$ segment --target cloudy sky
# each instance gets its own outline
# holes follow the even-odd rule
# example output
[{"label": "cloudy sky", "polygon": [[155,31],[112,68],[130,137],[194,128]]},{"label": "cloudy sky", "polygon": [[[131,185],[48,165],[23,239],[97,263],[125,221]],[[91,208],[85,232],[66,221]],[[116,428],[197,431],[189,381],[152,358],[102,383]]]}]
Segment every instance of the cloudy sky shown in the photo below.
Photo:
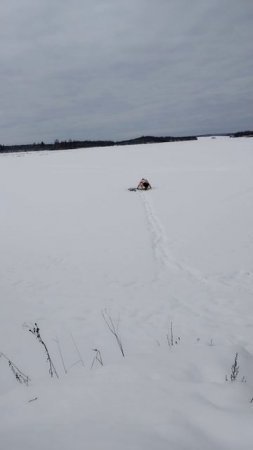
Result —
[{"label": "cloudy sky", "polygon": [[43,140],[49,142],[59,139],[122,139],[146,134],[161,135],[178,135],[236,131],[253,128],[253,0],[28,0],[1,0],[0,11],[0,144],[39,142]]}]

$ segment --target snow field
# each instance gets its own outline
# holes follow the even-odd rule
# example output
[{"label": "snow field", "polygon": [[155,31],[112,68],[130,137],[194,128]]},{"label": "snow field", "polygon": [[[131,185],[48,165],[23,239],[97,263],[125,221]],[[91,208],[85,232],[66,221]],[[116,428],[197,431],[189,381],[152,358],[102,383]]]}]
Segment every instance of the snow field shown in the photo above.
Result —
[{"label": "snow field", "polygon": [[[33,380],[28,387],[17,383],[5,359],[0,357],[0,448],[6,450],[21,449],[84,449],[171,449],[175,450],[252,449],[252,439],[253,344],[252,317],[253,269],[252,199],[253,195],[252,166],[252,139],[204,138],[197,141],[126,147],[0,155],[0,201],[2,205],[0,243],[0,285],[2,306],[0,320],[0,350]],[[37,321],[59,375],[59,380],[49,378],[47,362],[40,344],[28,330]],[[103,320],[104,310],[117,326],[126,356],[122,357],[116,341]],[[141,177],[147,177],[154,188],[151,192],[128,192],[127,187],[136,185]],[[229,382],[232,365],[238,352],[239,374],[236,382]],[[91,370],[95,348],[101,352],[103,367],[96,360]],[[59,351],[60,346],[68,374],[64,370]],[[172,325],[174,345],[170,347]]]}]

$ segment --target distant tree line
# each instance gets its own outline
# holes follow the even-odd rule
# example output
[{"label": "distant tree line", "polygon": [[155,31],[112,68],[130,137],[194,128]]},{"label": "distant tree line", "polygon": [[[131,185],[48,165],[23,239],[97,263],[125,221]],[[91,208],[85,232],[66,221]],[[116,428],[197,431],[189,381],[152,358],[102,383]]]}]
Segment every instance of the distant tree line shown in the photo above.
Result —
[{"label": "distant tree line", "polygon": [[158,143],[169,142],[182,141],[193,140],[197,140],[197,137],[195,136],[174,137],[170,136],[164,137],[146,136],[143,136],[138,138],[127,140],[116,142],[115,145],[132,145],[141,144]]},{"label": "distant tree line", "polygon": [[83,148],[102,147],[106,147],[123,145],[127,145],[146,144],[152,143],[173,142],[178,141],[197,140],[197,136],[171,137],[173,136],[161,137],[147,136],[143,136],[138,138],[134,139],[120,141],[102,140],[88,140],[80,141],[75,140],[61,141],[57,140],[53,143],[48,144],[43,142],[30,144],[18,145],[0,145],[0,153],[17,152],[42,151],[45,150],[58,150]]},{"label": "distant tree line", "polygon": [[253,137],[253,131],[249,131],[249,130],[247,131],[242,131],[230,134],[230,137]]}]

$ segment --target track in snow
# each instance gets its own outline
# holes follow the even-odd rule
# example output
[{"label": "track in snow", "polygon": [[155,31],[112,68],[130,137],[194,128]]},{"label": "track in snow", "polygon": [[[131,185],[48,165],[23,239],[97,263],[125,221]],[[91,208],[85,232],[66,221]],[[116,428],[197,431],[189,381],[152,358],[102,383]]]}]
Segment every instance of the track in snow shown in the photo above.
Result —
[{"label": "track in snow", "polygon": [[200,273],[198,269],[192,268],[186,264],[181,261],[180,262],[175,259],[169,247],[169,240],[166,232],[157,214],[156,213],[149,196],[144,192],[139,192],[145,211],[148,229],[150,234],[151,240],[151,244],[154,256],[159,268],[159,272],[158,277],[162,276],[163,273],[169,270],[171,272],[179,272],[183,273],[200,282],[206,284],[208,280]]}]

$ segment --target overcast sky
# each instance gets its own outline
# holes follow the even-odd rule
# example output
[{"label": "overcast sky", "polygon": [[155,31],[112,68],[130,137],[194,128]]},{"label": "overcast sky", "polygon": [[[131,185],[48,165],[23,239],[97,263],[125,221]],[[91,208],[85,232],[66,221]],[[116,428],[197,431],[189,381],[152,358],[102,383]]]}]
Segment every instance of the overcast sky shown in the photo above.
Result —
[{"label": "overcast sky", "polygon": [[122,139],[146,134],[161,135],[179,135],[235,131],[253,129],[253,0],[28,0],[0,0],[0,144],[39,142],[50,142],[56,139]]}]

